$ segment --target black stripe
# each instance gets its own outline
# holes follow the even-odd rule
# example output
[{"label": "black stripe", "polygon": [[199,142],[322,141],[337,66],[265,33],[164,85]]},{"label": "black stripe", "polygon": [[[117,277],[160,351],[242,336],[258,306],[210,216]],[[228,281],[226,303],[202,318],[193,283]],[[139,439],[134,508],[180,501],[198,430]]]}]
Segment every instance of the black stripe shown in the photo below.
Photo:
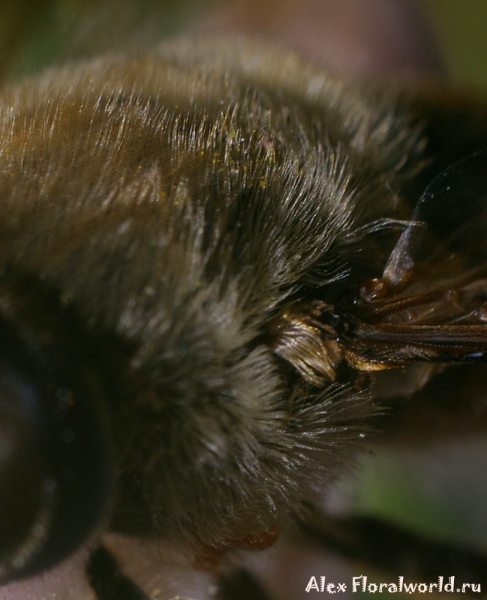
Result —
[{"label": "black stripe", "polygon": [[263,587],[251,574],[244,570],[238,570],[223,576],[219,579],[219,588],[215,600],[271,600],[270,596],[266,592]]},{"label": "black stripe", "polygon": [[94,590],[97,600],[151,600],[139,587],[123,574],[116,560],[109,551],[101,545],[91,556],[88,562],[86,570],[87,576],[93,590]]}]

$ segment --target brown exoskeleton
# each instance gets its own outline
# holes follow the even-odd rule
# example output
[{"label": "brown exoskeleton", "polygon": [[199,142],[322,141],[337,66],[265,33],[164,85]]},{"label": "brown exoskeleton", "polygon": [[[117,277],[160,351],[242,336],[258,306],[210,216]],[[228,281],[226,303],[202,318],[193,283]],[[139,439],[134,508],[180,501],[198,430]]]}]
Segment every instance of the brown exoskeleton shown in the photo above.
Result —
[{"label": "brown exoskeleton", "polygon": [[[410,96],[388,89],[350,83],[279,51],[244,43],[180,40],[137,55],[111,56],[67,66],[5,88],[0,99],[0,251],[1,441],[6,449],[1,459],[0,573],[4,582],[49,568],[71,552],[105,519],[112,530],[165,539],[203,555],[240,547],[263,545],[298,519],[307,535],[324,537],[337,551],[392,571],[412,553],[421,558],[411,577],[434,577],[437,567],[449,559],[460,577],[484,584],[487,562],[480,556],[416,539],[376,521],[328,519],[314,508],[324,487],[351,464],[394,401],[377,392],[388,374],[388,397],[400,392],[405,369],[410,369],[406,393],[419,396],[429,374],[453,363],[485,362],[487,354],[485,228],[487,114],[484,107],[424,91]],[[121,580],[104,549],[98,549],[87,565],[96,596],[143,597],[127,580],[122,591],[110,587]],[[257,597],[256,583],[242,575],[223,579],[217,597]],[[396,550],[378,554],[370,540]]]}]

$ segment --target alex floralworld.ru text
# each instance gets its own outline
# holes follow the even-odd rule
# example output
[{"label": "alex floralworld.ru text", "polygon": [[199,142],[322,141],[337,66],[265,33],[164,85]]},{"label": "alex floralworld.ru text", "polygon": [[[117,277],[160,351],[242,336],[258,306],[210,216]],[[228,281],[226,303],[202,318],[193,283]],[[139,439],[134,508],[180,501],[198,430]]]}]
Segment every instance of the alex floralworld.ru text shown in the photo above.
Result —
[{"label": "alex floralworld.ru text", "polygon": [[[439,576],[437,583],[410,583],[405,581],[403,576],[399,577],[397,582],[380,583],[368,582],[368,577],[362,575],[357,577],[353,577],[351,588],[353,593],[359,592],[378,593],[442,593],[440,592],[452,593],[481,592],[481,585],[473,583],[464,583],[455,587],[455,576],[447,577]],[[326,581],[326,576],[312,576],[309,581],[306,587],[306,592],[317,592],[333,594],[347,591],[348,587],[346,583]]]}]

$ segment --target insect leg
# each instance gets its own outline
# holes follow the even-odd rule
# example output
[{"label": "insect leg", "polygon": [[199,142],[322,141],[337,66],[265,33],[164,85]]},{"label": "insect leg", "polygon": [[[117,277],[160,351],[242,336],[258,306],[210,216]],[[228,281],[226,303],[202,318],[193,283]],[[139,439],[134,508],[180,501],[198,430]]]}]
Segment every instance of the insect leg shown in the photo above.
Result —
[{"label": "insect leg", "polygon": [[94,551],[89,560],[86,569],[89,582],[95,593],[97,600],[150,600],[148,596],[134,583],[127,577],[122,572],[116,560],[109,551],[101,546]]},{"label": "insect leg", "polygon": [[245,570],[241,569],[233,572],[227,575],[222,576],[219,580],[219,588],[214,600],[247,600],[251,598],[254,600],[272,600],[257,580],[249,573]]}]

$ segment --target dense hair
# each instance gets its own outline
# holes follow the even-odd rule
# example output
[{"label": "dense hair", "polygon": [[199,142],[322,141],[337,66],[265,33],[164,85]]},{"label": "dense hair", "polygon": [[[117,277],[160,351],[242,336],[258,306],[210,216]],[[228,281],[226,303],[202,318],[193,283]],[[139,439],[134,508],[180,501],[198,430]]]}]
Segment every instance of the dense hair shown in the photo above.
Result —
[{"label": "dense hair", "polygon": [[[179,540],[216,544],[281,525],[344,466],[367,434],[367,419],[377,412],[366,381],[341,380],[332,359],[325,379],[307,377],[297,363],[313,353],[313,339],[297,343],[296,364],[277,351],[272,326],[302,297],[335,295],[351,277],[354,264],[364,264],[373,272],[378,258],[373,234],[388,230],[389,220],[403,216],[401,189],[422,149],[419,129],[386,93],[352,87],[328,73],[271,50],[234,43],[231,53],[225,44],[182,41],[133,58],[110,57],[57,70],[6,91],[0,107],[1,268],[38,281],[38,294],[54,293],[76,332],[82,328],[86,354],[103,380],[117,458],[118,477],[113,522],[122,529],[137,529],[141,508],[158,532]],[[279,345],[296,333],[292,327],[280,334]]]}]

